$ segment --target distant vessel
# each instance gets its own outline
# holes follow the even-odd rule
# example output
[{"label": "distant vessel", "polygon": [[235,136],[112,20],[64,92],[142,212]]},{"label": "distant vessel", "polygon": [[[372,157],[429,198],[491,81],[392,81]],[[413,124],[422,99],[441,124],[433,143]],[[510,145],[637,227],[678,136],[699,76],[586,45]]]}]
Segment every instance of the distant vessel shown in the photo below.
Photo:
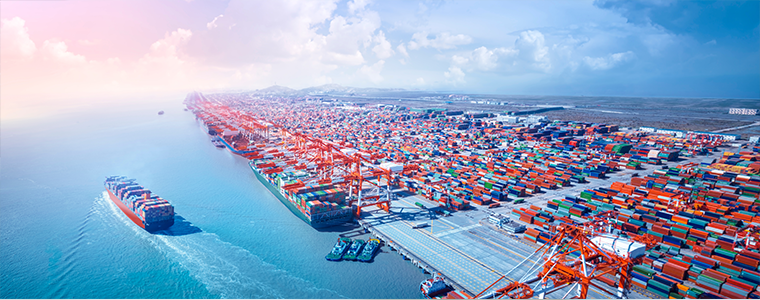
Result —
[{"label": "distant vessel", "polygon": [[365,244],[364,248],[361,253],[357,256],[356,260],[363,262],[368,262],[372,261],[375,255],[378,251],[380,247],[380,240],[376,239],[371,239]]},{"label": "distant vessel", "polygon": [[350,261],[356,260],[357,256],[365,245],[365,244],[364,240],[359,239],[355,239],[357,240],[354,240],[349,249],[343,257],[343,259],[348,260],[352,260]]},{"label": "distant vessel", "polygon": [[440,273],[436,273],[433,278],[425,280],[420,283],[420,290],[424,298],[432,299],[432,298],[443,295],[450,291],[451,289],[445,282],[443,278]]},{"label": "distant vessel", "polygon": [[174,208],[168,201],[155,195],[151,195],[151,192],[135,182],[135,179],[129,179],[123,176],[110,176],[106,178],[104,185],[111,199],[132,222],[149,232],[161,230],[171,227],[174,223]]},{"label": "distant vessel", "polygon": [[325,258],[330,261],[340,261],[343,257],[347,250],[351,242],[351,238],[343,237],[339,238],[330,253],[327,254]]},{"label": "distant vessel", "polygon": [[159,110],[158,115],[163,115],[164,113],[164,111],[160,111]]}]

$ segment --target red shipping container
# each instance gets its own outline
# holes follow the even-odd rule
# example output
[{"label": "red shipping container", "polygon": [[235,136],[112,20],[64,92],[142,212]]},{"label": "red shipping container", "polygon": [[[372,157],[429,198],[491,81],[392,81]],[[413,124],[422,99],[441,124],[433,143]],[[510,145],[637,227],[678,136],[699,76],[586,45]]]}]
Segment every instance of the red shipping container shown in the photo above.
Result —
[{"label": "red shipping container", "polygon": [[674,263],[670,262],[665,264],[664,264],[662,269],[663,273],[669,275],[673,277],[681,280],[685,279],[685,276],[688,269]]}]

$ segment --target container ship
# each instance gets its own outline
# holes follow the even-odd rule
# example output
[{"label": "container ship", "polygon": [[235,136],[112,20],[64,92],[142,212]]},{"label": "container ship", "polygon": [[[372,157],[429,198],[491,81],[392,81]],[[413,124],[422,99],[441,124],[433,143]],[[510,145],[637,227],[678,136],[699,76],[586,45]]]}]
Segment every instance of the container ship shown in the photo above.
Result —
[{"label": "container ship", "polygon": [[166,200],[161,198],[156,195],[152,195],[150,191],[136,183],[136,179],[129,179],[123,176],[111,176],[106,178],[104,186],[108,192],[110,198],[132,222],[149,232],[153,232],[169,228],[174,224],[174,207]]},{"label": "container ship", "polygon": [[308,185],[295,189],[288,190],[281,188],[301,178],[307,177],[308,173],[298,170],[286,171],[279,167],[284,164],[278,160],[262,159],[255,159],[248,162],[259,181],[296,215],[314,228],[323,228],[343,224],[350,221],[353,216],[353,208],[343,205],[347,194],[343,188],[335,188],[332,184],[318,184]]}]

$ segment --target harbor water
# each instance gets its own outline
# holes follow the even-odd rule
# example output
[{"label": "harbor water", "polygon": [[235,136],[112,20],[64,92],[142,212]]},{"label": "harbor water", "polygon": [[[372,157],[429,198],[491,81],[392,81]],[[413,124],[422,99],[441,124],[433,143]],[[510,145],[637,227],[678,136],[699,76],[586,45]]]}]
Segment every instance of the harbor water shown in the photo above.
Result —
[{"label": "harbor water", "polygon": [[[295,216],[257,180],[244,159],[212,145],[191,112],[183,111],[184,94],[170,99],[149,99],[139,104],[118,101],[79,107],[41,119],[3,122],[0,127],[0,291],[1,298],[419,298],[418,283],[429,276],[384,246],[373,263],[347,262],[329,262],[324,259],[340,234],[358,229],[335,228],[317,231]],[[172,229],[152,235],[133,224],[108,198],[102,184],[107,175],[127,175],[174,205],[177,216]]]}]

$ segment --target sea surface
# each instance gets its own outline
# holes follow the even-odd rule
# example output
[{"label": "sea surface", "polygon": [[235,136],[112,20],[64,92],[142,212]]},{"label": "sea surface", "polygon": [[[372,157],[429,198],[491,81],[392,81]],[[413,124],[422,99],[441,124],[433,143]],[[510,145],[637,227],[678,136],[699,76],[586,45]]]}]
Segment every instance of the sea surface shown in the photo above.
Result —
[{"label": "sea surface", "polygon": [[[191,112],[183,111],[182,98],[145,99],[139,103],[120,101],[80,106],[43,118],[0,123],[0,298],[419,298],[418,283],[428,276],[385,246],[372,263],[326,261],[324,257],[345,228],[317,231],[295,216],[257,180],[244,159],[212,145]],[[102,184],[107,175],[127,175],[172,203],[178,216],[175,226],[161,234],[150,234],[135,225],[108,199]]]}]

